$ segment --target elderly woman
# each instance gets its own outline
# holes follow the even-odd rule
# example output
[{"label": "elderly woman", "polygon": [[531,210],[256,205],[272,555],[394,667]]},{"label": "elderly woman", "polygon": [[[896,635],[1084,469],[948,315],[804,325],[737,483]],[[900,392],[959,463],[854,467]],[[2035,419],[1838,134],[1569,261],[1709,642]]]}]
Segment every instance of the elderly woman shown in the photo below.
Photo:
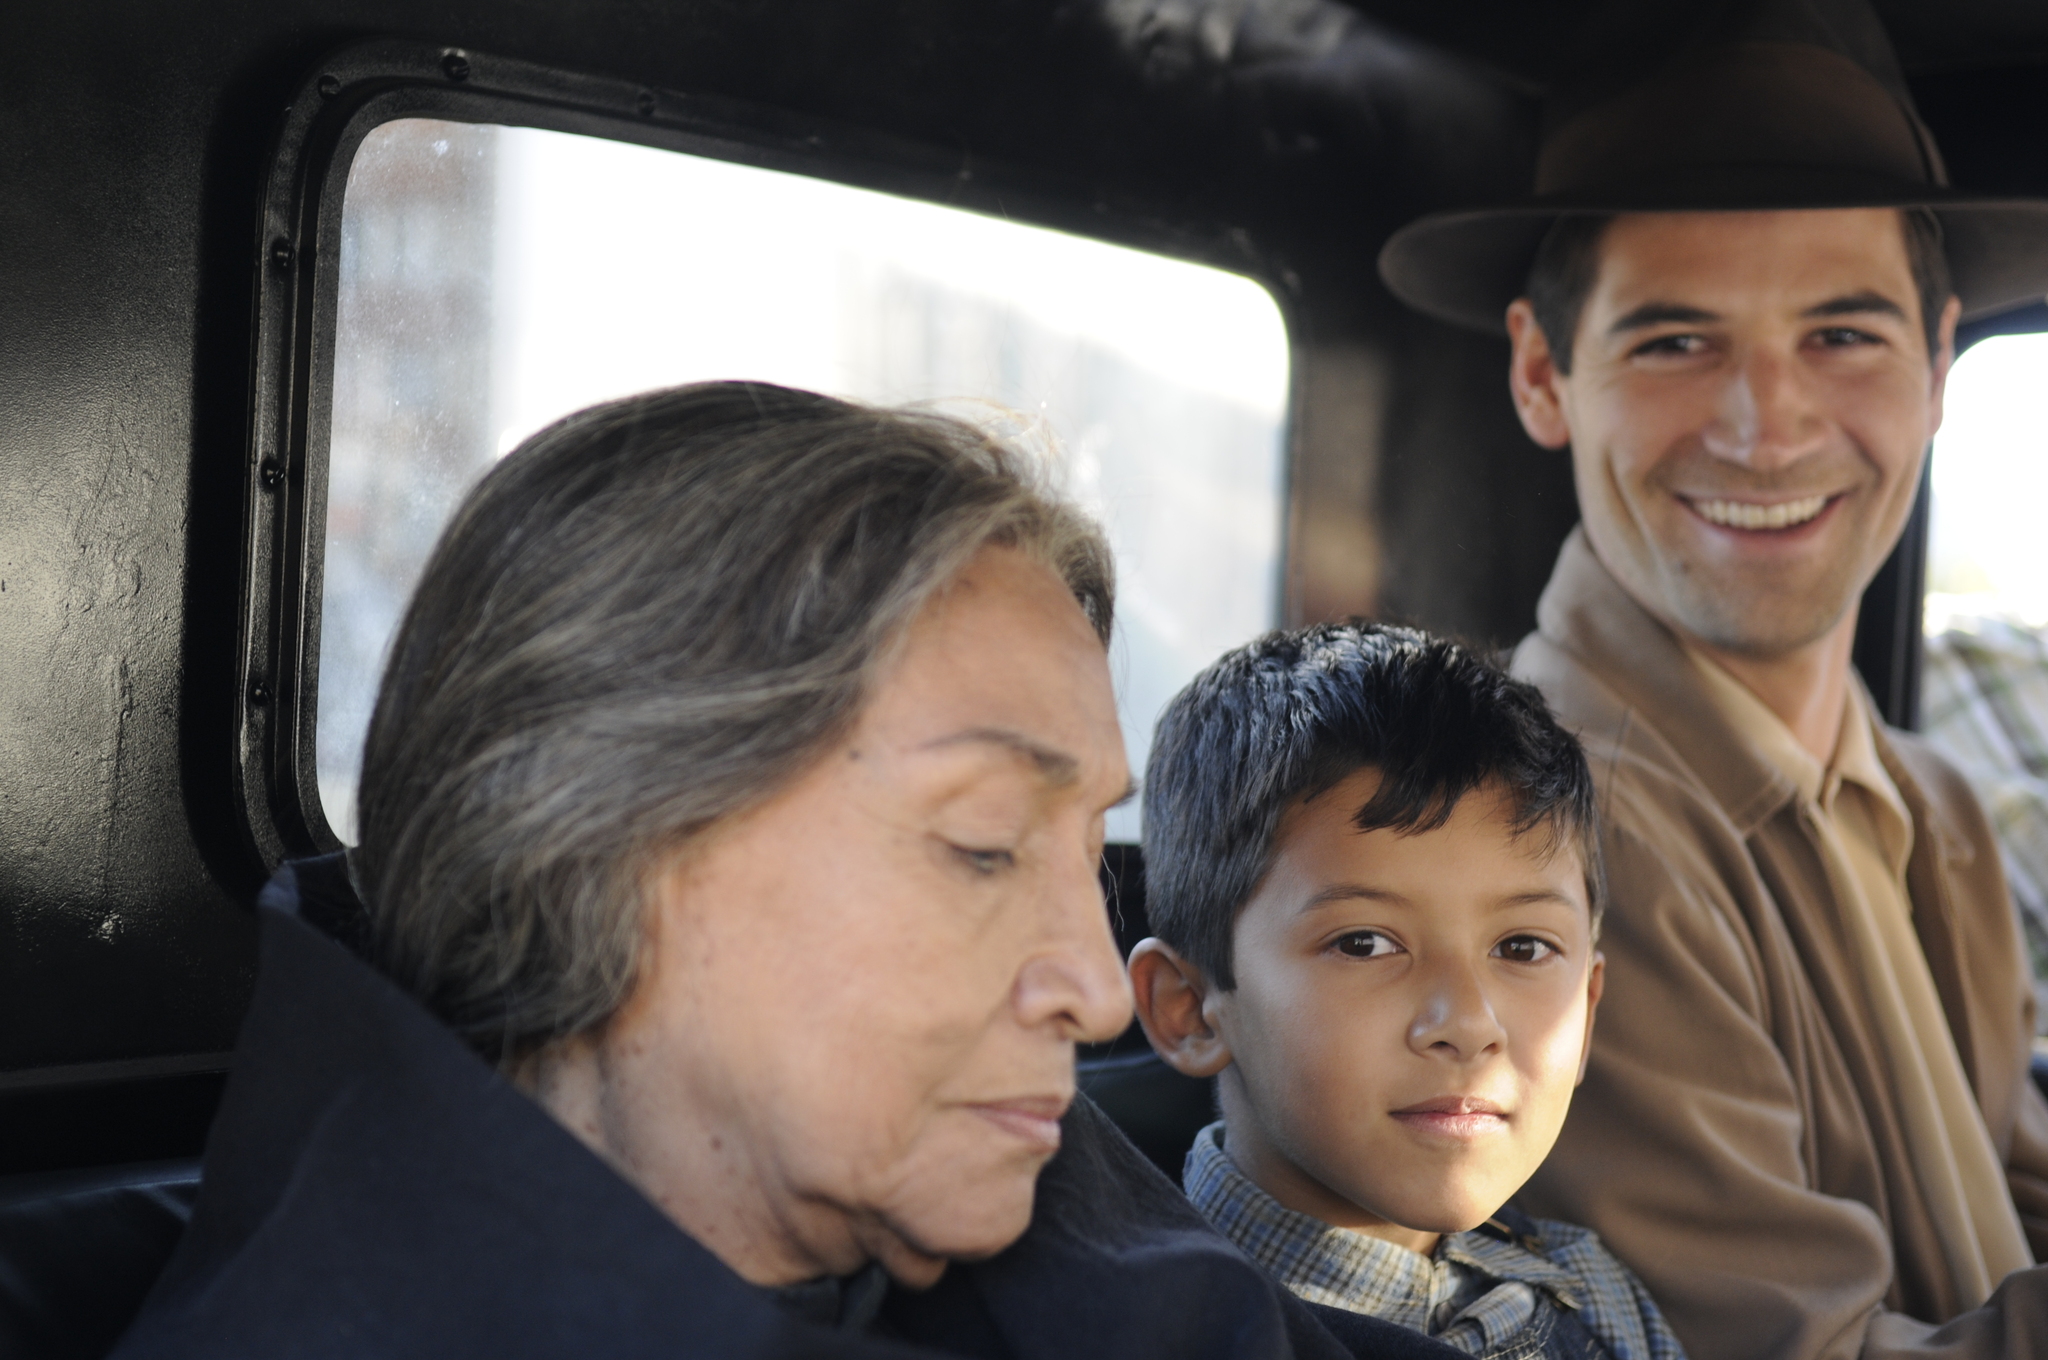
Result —
[{"label": "elderly woman", "polygon": [[1074,1045],[1118,1033],[1130,1003],[1096,881],[1106,811],[1129,791],[1105,654],[1112,609],[1110,556],[1096,528],[1036,486],[1016,457],[963,425],[765,386],[720,383],[654,393],[582,412],[534,436],[483,481],[438,545],[397,640],[366,747],[357,851],[286,868],[264,897],[262,970],[191,1229],[121,1354],[233,1356],[928,1354],[1161,1356],[1343,1354],[1335,1341],[1207,1230],[1075,1090]]}]

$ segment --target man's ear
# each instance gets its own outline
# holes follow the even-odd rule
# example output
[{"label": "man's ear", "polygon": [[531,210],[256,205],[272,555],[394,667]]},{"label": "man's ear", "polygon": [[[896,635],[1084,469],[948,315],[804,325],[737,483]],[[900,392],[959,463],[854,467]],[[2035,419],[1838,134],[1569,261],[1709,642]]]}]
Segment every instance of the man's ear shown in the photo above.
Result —
[{"label": "man's ear", "polygon": [[1935,351],[1930,357],[1932,381],[1930,424],[1927,438],[1931,441],[1942,423],[1945,397],[1945,385],[1955,357],[1954,342],[1956,328],[1959,321],[1961,305],[1959,297],[1951,296],[1944,309],[1938,325]]},{"label": "man's ear", "polygon": [[1512,347],[1509,377],[1512,398],[1524,429],[1536,444],[1547,449],[1563,449],[1570,443],[1570,432],[1564,409],[1561,388],[1563,376],[1558,370],[1550,343],[1536,319],[1529,299],[1521,297],[1510,304],[1505,317]]},{"label": "man's ear", "polygon": [[1597,1010],[1604,988],[1604,954],[1597,951],[1593,955],[1587,982],[1588,1004],[1581,1059],[1574,1085],[1583,1084],[1590,1061],[1592,1035]]},{"label": "man's ear", "polygon": [[1199,968],[1158,938],[1146,938],[1134,948],[1128,965],[1137,1016],[1151,1045],[1164,1061],[1184,1075],[1200,1078],[1213,1076],[1231,1063],[1229,1048],[1204,1011],[1210,986]]}]

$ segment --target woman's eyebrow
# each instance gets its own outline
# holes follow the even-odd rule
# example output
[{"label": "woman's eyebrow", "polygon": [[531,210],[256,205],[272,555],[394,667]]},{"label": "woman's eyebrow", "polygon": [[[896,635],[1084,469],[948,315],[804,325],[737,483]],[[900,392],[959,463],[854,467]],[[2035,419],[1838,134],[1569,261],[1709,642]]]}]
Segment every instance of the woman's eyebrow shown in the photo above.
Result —
[{"label": "woman's eyebrow", "polygon": [[1011,729],[982,727],[950,734],[928,743],[921,749],[930,750],[963,744],[984,744],[996,746],[1027,759],[1047,783],[1057,786],[1071,784],[1079,778],[1080,762],[1074,757]]}]

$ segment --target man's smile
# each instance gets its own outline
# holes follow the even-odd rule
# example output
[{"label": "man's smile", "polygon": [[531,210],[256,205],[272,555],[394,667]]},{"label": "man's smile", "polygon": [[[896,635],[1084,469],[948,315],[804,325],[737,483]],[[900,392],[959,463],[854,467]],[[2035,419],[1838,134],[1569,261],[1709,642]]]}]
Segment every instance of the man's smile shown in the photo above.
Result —
[{"label": "man's smile", "polygon": [[1746,530],[1779,530],[1800,526],[1818,517],[1835,497],[1823,493],[1788,500],[1764,502],[1731,499],[1679,497],[1700,517],[1715,525]]}]

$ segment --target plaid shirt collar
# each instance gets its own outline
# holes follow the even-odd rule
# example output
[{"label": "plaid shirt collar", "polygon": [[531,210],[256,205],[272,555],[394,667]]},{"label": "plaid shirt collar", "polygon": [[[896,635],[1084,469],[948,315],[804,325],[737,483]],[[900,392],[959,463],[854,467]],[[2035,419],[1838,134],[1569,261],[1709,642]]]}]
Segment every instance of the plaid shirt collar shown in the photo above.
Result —
[{"label": "plaid shirt collar", "polygon": [[1187,1196],[1219,1230],[1302,1299],[1373,1316],[1435,1336],[1475,1355],[1493,1351],[1532,1322],[1540,1292],[1575,1311],[1588,1291],[1578,1276],[1539,1254],[1500,1224],[1445,1236],[1432,1257],[1285,1208],[1243,1175],[1224,1151],[1221,1121],[1203,1129],[1189,1154],[1184,1177]]}]

